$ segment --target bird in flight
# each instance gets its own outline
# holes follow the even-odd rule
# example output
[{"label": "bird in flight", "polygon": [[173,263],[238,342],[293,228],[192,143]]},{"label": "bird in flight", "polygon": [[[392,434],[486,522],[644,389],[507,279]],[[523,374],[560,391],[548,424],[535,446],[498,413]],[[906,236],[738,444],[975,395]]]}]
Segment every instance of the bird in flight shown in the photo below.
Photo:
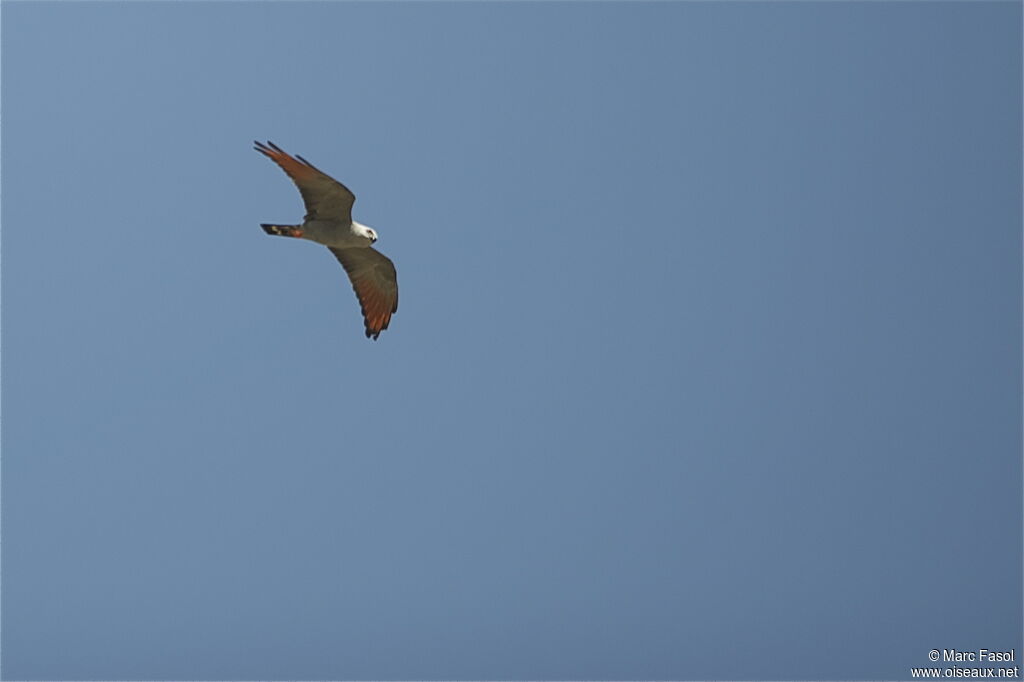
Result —
[{"label": "bird in flight", "polygon": [[367,338],[377,339],[382,331],[387,329],[392,315],[397,311],[398,291],[396,270],[392,261],[371,246],[378,238],[375,230],[352,219],[351,211],[356,197],[346,186],[322,172],[300,156],[292,157],[269,141],[265,144],[255,141],[255,149],[279,165],[297,186],[305,204],[306,214],[301,225],[260,224],[267,234],[306,239],[325,245],[336,257],[348,275],[361,306]]}]

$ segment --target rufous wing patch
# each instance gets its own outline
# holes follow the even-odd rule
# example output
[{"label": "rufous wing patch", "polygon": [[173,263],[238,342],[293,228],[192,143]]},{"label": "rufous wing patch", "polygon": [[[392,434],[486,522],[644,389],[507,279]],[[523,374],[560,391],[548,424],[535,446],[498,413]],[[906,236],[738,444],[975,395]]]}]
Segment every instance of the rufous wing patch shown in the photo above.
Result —
[{"label": "rufous wing patch", "polygon": [[291,156],[269,141],[266,145],[257,141],[255,141],[256,149],[276,163],[291,177],[296,181],[313,178],[320,172],[307,162],[301,161]]},{"label": "rufous wing patch", "polygon": [[371,277],[363,277],[353,281],[353,286],[361,305],[361,310],[364,317],[366,336],[376,339],[382,331],[388,328],[391,317],[397,306],[397,301],[392,301],[383,291],[378,288]]}]

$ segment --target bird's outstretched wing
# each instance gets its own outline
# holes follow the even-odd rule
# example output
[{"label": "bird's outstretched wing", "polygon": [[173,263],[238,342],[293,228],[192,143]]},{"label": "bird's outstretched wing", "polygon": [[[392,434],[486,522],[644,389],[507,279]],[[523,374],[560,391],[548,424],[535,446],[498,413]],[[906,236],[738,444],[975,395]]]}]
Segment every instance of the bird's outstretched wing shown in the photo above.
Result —
[{"label": "bird's outstretched wing", "polygon": [[365,333],[368,338],[377,339],[382,331],[387,329],[392,315],[398,310],[398,290],[396,270],[391,260],[379,252],[369,247],[336,248],[328,247],[340,262],[348,275],[360,303],[365,325]]},{"label": "bird's outstretched wing", "polygon": [[266,145],[255,140],[255,149],[278,164],[297,186],[302,196],[307,212],[304,220],[336,220],[347,224],[351,222],[351,210],[355,200],[354,194],[346,187],[321,171],[300,156],[293,157],[268,141]]}]

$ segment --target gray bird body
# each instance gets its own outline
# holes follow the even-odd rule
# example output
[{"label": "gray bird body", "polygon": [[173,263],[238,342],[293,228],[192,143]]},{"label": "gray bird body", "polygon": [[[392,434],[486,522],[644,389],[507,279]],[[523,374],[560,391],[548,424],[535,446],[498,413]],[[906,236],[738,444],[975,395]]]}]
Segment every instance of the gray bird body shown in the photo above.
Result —
[{"label": "gray bird body", "polygon": [[351,220],[348,224],[338,221],[324,220],[307,220],[301,226],[302,238],[330,247],[339,248],[362,248],[369,247],[375,242],[372,238],[365,236],[365,226]]}]

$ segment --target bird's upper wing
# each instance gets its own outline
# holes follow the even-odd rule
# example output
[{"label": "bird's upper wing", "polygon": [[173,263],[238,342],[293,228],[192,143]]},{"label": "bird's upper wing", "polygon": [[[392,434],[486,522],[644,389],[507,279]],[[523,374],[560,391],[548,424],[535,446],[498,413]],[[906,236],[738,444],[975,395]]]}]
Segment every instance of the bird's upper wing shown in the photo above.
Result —
[{"label": "bird's upper wing", "polygon": [[339,261],[347,273],[360,303],[365,325],[365,335],[377,339],[382,330],[387,329],[392,315],[398,309],[398,290],[396,270],[391,260],[379,252],[369,247],[336,248],[328,247]]},{"label": "bird's upper wing", "polygon": [[303,198],[307,213],[304,220],[337,220],[347,223],[351,222],[351,210],[355,200],[354,194],[345,186],[322,172],[300,156],[293,157],[285,152],[269,141],[266,145],[256,141],[255,149],[277,163],[296,184]]}]

